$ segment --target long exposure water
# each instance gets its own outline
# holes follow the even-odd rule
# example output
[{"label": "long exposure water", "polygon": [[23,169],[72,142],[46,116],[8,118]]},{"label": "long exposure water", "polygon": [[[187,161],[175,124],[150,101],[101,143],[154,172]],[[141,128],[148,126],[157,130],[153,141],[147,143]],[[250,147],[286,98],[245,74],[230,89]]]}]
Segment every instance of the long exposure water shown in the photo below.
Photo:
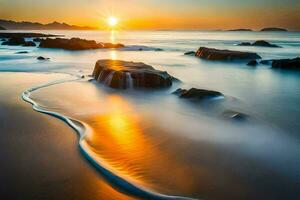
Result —
[{"label": "long exposure water", "polygon": [[[32,94],[32,99],[44,108],[82,122],[90,129],[86,134],[82,144],[95,160],[113,173],[141,188],[155,193],[202,199],[300,199],[300,106],[300,72],[275,70],[265,65],[259,65],[255,68],[248,66],[244,63],[212,62],[184,55],[186,51],[195,51],[201,46],[256,52],[264,59],[283,58],[292,58],[300,56],[300,33],[286,32],[233,32],[211,31],[117,31],[113,32],[97,31],[44,31],[44,32],[64,35],[69,38],[77,37],[105,42],[118,42],[130,46],[122,50],[99,50],[77,51],[54,50],[24,47],[0,46],[0,71],[43,73],[91,74],[96,61],[100,59],[114,59],[143,62],[166,72],[183,81],[166,90],[152,91],[118,90],[110,89],[96,82],[85,79],[62,83],[41,88]],[[220,91],[226,98],[196,104],[179,98],[171,93],[179,87],[188,89],[192,87]],[[284,48],[244,47],[235,45],[241,42],[254,41],[261,39],[267,40]],[[225,117],[223,113],[229,110],[244,113],[249,116],[249,120],[236,122]],[[37,61],[36,56],[51,57],[49,61]],[[29,54],[16,54],[17,51],[29,50]],[[139,51],[140,46],[150,47],[143,51]],[[159,47],[164,51],[154,51]]]}]

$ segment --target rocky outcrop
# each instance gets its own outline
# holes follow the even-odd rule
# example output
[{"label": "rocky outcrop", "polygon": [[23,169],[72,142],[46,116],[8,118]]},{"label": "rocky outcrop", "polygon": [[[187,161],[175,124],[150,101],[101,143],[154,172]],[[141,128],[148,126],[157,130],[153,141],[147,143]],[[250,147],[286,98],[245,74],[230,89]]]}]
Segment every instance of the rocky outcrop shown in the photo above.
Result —
[{"label": "rocky outcrop", "polygon": [[163,88],[170,87],[176,79],[164,71],[160,71],[155,69],[151,66],[140,62],[130,62],[118,60],[97,60],[94,70],[92,74],[96,81],[110,87],[119,89],[138,88]]},{"label": "rocky outcrop", "polygon": [[42,48],[55,48],[69,50],[82,50],[97,49],[116,48],[121,48],[125,46],[121,44],[103,43],[97,43],[96,41],[92,40],[88,40],[77,38],[66,39],[58,38],[52,39],[48,38],[41,41],[39,47]]},{"label": "rocky outcrop", "polygon": [[188,90],[179,88],[174,92],[172,93],[182,98],[188,99],[201,100],[211,98],[213,98],[223,96],[223,94],[219,92],[210,90],[206,90],[202,89],[192,88]]},{"label": "rocky outcrop", "polygon": [[227,50],[221,50],[212,48],[200,47],[198,51],[196,52],[196,56],[203,59],[219,61],[226,61],[241,60],[245,60],[260,59],[261,58],[258,54],[250,52],[235,51]]},{"label": "rocky outcrop", "polygon": [[262,40],[258,40],[251,44],[250,42],[243,42],[237,45],[240,46],[251,46],[266,47],[280,48],[282,47],[274,44],[272,44],[266,41]]},{"label": "rocky outcrop", "polygon": [[37,45],[34,42],[30,41],[25,41],[25,39],[23,38],[16,37],[18,38],[10,38],[6,41],[1,44],[3,45],[18,46],[25,46],[30,47],[28,46],[32,47],[31,46],[33,47]]},{"label": "rocky outcrop", "polygon": [[0,26],[0,30],[6,30],[4,27]]},{"label": "rocky outcrop", "polygon": [[300,57],[296,57],[298,58],[291,59],[287,59],[273,60],[272,63],[272,68],[278,69],[295,70],[300,70]]},{"label": "rocky outcrop", "polygon": [[267,27],[269,28],[264,28],[260,30],[263,31],[285,31],[285,32],[289,30],[287,30],[282,28],[272,27]]}]

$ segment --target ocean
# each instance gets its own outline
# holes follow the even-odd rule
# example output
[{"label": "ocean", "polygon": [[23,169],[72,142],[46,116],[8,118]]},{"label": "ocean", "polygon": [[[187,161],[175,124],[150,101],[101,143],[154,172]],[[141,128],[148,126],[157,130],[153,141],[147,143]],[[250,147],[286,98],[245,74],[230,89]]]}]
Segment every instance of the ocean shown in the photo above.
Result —
[{"label": "ocean", "polygon": [[[34,47],[0,46],[0,73],[9,72],[26,72],[40,74],[59,74],[58,78],[38,86],[34,86],[23,92],[23,99],[34,105],[35,110],[63,120],[79,134],[78,146],[88,162],[104,176],[109,184],[114,185],[116,189],[138,199],[300,199],[300,87],[300,71],[292,71],[276,70],[267,65],[260,64],[256,67],[251,67],[242,62],[216,62],[203,60],[183,54],[188,51],[196,51],[201,46],[225,49],[256,52],[264,59],[273,59],[294,58],[300,55],[300,32],[247,32],[213,31],[29,31],[63,35],[68,38],[77,37],[104,42],[121,43],[127,45],[126,49],[71,51],[52,49],[41,49]],[[92,73],[95,64],[98,59],[109,59],[142,62],[167,72],[181,81],[168,89],[155,91],[149,90],[115,90],[89,80],[88,76]],[[205,102],[196,103],[181,99],[171,93],[179,88],[189,89],[193,87],[218,91],[224,94],[224,98],[220,98]],[[252,42],[258,40],[266,40],[283,48],[252,47],[236,46],[242,42]],[[249,117],[244,121],[235,121],[224,116],[224,112],[233,111],[245,114]],[[50,57],[49,61],[37,61],[38,56]],[[15,54],[20,51],[28,51],[28,54]],[[83,74],[87,78],[80,78]]]}]

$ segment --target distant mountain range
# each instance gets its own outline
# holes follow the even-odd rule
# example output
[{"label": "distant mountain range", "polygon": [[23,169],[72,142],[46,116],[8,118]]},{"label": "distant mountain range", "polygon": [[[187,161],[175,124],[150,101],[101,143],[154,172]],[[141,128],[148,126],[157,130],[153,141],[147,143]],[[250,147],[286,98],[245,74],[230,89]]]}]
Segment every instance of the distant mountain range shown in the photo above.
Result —
[{"label": "distant mountain range", "polygon": [[0,19],[0,27],[3,27],[4,29],[11,30],[92,30],[96,28],[88,27],[83,27],[79,26],[71,25],[64,23],[55,22],[47,24],[43,24],[35,22],[25,22],[27,21],[18,22],[10,20],[6,20]]}]

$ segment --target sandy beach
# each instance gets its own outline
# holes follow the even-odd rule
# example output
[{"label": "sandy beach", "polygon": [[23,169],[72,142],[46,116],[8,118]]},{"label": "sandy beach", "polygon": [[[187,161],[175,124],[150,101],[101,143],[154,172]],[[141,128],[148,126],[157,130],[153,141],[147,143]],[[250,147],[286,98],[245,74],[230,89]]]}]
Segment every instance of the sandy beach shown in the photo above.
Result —
[{"label": "sandy beach", "polygon": [[34,111],[30,105],[21,99],[21,93],[28,87],[43,83],[48,80],[59,77],[59,75],[24,73],[0,73],[0,128],[1,132],[0,149],[1,165],[0,180],[0,199],[18,199],[22,200],[31,199],[85,199],[89,200],[104,199],[131,199],[118,192],[105,183],[99,174],[94,170],[80,153],[77,144],[77,136],[75,132],[63,122],[52,117]]}]

